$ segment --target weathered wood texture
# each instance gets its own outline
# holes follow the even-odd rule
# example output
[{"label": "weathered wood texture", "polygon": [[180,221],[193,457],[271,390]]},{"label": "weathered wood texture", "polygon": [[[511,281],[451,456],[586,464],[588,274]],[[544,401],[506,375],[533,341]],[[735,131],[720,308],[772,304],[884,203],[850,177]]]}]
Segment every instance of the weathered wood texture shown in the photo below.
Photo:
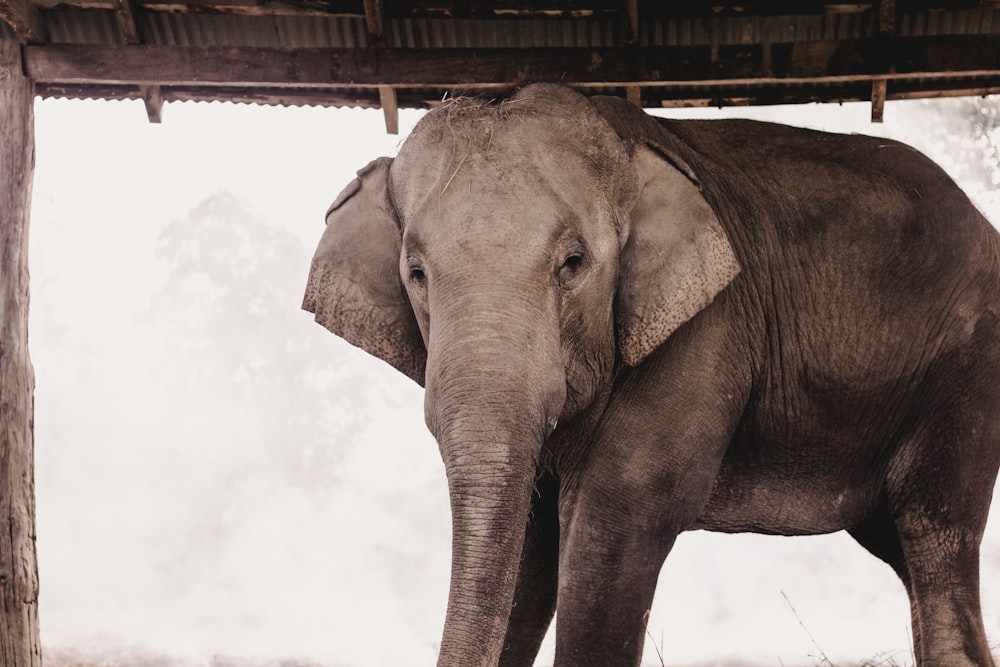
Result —
[{"label": "weathered wood texture", "polygon": [[991,36],[949,36],[945,37],[872,39],[712,47],[583,48],[385,49],[288,49],[222,47],[71,45],[28,46],[25,50],[27,75],[39,83],[77,84],[256,85],[329,88],[338,84],[357,86],[509,86],[511,82],[554,80],[583,85],[668,86],[686,82],[779,83],[829,82],[883,78],[891,81],[912,76],[1000,75],[1000,41]]},{"label": "weathered wood texture", "polygon": [[35,43],[41,43],[47,40],[47,32],[44,20],[38,9],[31,4],[29,0],[0,0],[0,20],[8,23],[22,40]]},{"label": "weathered wood texture", "polygon": [[140,93],[145,105],[149,122],[158,124],[162,122],[162,113],[164,102],[161,86],[157,85],[140,85]]},{"label": "weathered wood texture", "polygon": [[383,111],[385,122],[386,132],[389,134],[398,134],[399,130],[398,117],[398,99],[395,89],[389,86],[379,86],[379,91],[380,105]]},{"label": "weathered wood texture", "polygon": [[33,413],[34,375],[28,352],[28,224],[34,162],[33,95],[31,83],[22,75],[19,44],[0,39],[0,664],[4,667],[41,667],[41,655],[38,618],[38,575],[35,546],[35,511]]},{"label": "weathered wood texture", "polygon": [[[779,85],[703,85],[639,88],[643,107],[710,107],[864,101],[871,100],[872,85],[870,80],[848,81],[839,84],[799,85],[793,88]],[[309,106],[382,108],[378,88],[357,88],[233,87],[209,86],[162,86],[161,92],[164,102],[226,100],[231,102],[283,106]],[[926,81],[895,81],[886,94],[886,100],[896,100],[964,96],[980,97],[1000,94],[1000,77],[986,77],[981,79],[930,79]],[[43,98],[141,100],[146,97],[139,85],[37,83],[35,92]],[[433,108],[443,102],[441,91],[395,88],[398,108]],[[513,87],[491,87],[488,96],[503,96],[513,92]],[[456,94],[484,94],[488,92],[473,87],[458,88]],[[602,94],[628,95],[625,88],[596,89]]]},{"label": "weathered wood texture", "polygon": [[132,0],[113,0],[116,22],[126,44],[134,45],[141,42],[138,32],[137,25],[135,19],[135,13]]}]

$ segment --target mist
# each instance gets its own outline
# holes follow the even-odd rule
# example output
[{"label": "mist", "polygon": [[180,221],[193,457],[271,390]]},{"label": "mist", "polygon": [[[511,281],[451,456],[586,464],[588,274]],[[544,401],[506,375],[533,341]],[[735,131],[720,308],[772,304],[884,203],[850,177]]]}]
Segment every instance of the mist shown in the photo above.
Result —
[{"label": "mist", "polygon": [[[423,427],[421,388],[391,368],[325,331],[299,308],[312,249],[323,230],[323,211],[359,168],[375,157],[394,154],[400,138],[385,135],[381,112],[357,110],[281,109],[229,104],[168,104],[162,125],[148,125],[142,102],[38,101],[36,105],[37,160],[31,223],[31,352],[36,374],[35,415],[37,518],[41,630],[46,662],[127,665],[303,664],[360,667],[434,663],[444,617],[450,561],[450,522],[446,483],[436,444]],[[803,539],[697,533],[682,534],[665,565],[649,625],[646,662],[674,664],[816,664],[825,657],[839,664],[882,656],[910,664],[908,603],[896,575],[843,534]],[[868,104],[682,112],[673,116],[745,116],[837,131],[882,134],[911,143],[943,165],[993,221],[1000,221],[999,101],[960,99],[886,104],[886,125],[871,125]],[[1000,642],[1000,514],[996,503],[982,551],[983,607],[992,644]],[[400,123],[403,137],[421,114],[403,111]],[[538,664],[552,664],[552,643],[547,641]]]}]

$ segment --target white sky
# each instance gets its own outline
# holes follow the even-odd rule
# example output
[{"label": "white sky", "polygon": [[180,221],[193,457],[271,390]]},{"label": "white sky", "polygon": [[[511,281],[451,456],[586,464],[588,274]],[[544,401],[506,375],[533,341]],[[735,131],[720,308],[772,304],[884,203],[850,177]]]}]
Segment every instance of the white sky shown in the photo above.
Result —
[{"label": "white sky", "polygon": [[[229,192],[262,220],[284,225],[311,250],[323,230],[322,214],[342,186],[371,158],[394,153],[400,138],[386,136],[380,111],[283,109],[224,104],[168,104],[162,125],[148,125],[142,104],[52,101],[36,103],[37,158],[31,226],[32,354],[37,373],[36,446],[42,641],[49,648],[115,649],[139,647],[202,661],[220,655],[265,659],[298,658],[351,667],[434,664],[447,590],[450,534],[445,482],[436,447],[421,423],[421,393],[412,382],[321,330],[305,312],[289,316],[288,337],[318,337],[330,357],[388,387],[386,403],[369,406],[370,429],[346,457],[333,494],[319,499],[294,486],[270,486],[268,471],[245,467],[246,511],[229,534],[180,542],[191,516],[181,511],[187,486],[196,475],[222,475],[242,457],[239,443],[164,442],[157,437],[166,425],[145,422],[146,435],[125,435],[123,426],[141,422],[150,401],[172,401],[148,388],[166,380],[129,376],[150,341],[136,340],[130,327],[167,274],[153,251],[160,231],[215,193]],[[820,653],[799,620],[831,659],[862,659],[888,652],[900,662],[908,662],[908,603],[892,572],[843,535],[794,539],[698,534],[682,535],[663,572],[649,632],[669,664],[742,658],[772,665],[814,664]],[[690,116],[750,115],[838,131],[889,132],[922,148],[934,110],[922,104],[888,103],[885,127],[868,124],[868,105],[683,112]],[[984,602],[993,643],[1000,642],[1000,523],[994,516],[984,549]],[[79,354],[102,360],[100,369],[83,362],[70,374],[60,331],[81,331]],[[216,569],[186,581],[177,554],[197,563],[210,560]],[[996,192],[975,193],[981,207],[1000,220]],[[403,136],[419,114],[401,113]],[[646,653],[651,665],[657,660],[650,641]],[[287,295],[297,309],[301,292]],[[550,644],[539,662],[552,661]]]}]

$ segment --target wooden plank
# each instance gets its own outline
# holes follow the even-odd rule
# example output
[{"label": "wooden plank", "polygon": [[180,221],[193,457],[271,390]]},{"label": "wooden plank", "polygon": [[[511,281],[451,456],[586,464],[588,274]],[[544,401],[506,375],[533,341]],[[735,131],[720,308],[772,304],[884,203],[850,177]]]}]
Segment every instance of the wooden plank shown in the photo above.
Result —
[{"label": "wooden plank", "polygon": [[[385,42],[384,35],[384,21],[382,0],[363,0],[369,43],[374,46],[384,46]],[[395,90],[392,86],[383,85],[378,87],[380,105],[382,109],[387,134],[398,135],[398,103]]]},{"label": "wooden plank", "polygon": [[879,0],[878,5],[878,22],[880,35],[885,36],[889,36],[894,34],[896,29],[896,5],[895,0]]},{"label": "wooden plank", "polygon": [[626,99],[633,104],[641,108],[643,107],[641,89],[639,86],[628,86],[626,89]]},{"label": "wooden plank", "polygon": [[28,352],[28,227],[34,163],[33,91],[31,82],[22,75],[20,44],[0,39],[0,659],[5,667],[42,667],[38,619],[38,573],[35,546],[35,515],[33,405],[34,375]]},{"label": "wooden plank", "polygon": [[[833,103],[871,100],[871,80],[858,80],[839,83],[803,83],[793,86],[782,84],[743,85],[721,82],[700,86],[682,84],[643,89],[643,101],[647,107],[708,107],[786,104]],[[181,101],[225,101],[276,106],[356,107],[376,110],[382,108],[377,88],[336,87],[327,89],[281,87],[178,86],[161,88],[164,102]],[[1000,76],[990,78],[895,79],[885,99],[891,100],[965,96],[980,97],[1000,94]],[[50,84],[36,84],[36,95],[47,98],[142,100],[138,86],[95,84]],[[419,90],[395,89],[399,108],[422,109],[433,108],[441,103],[444,91],[436,89]],[[511,89],[491,88],[487,91],[472,88],[462,91],[469,95],[488,94],[490,98],[505,95]]]},{"label": "wooden plank", "polygon": [[33,6],[29,0],[0,0],[0,19],[8,24],[22,41],[33,43],[44,43],[47,39],[47,28],[43,17],[37,8]]},{"label": "wooden plank", "polygon": [[137,27],[134,16],[134,9],[132,0],[112,0],[114,7],[117,24],[126,44],[134,45],[140,43]]},{"label": "wooden plank", "polygon": [[[344,90],[340,89],[243,87],[178,86],[174,87],[161,87],[160,93],[164,102],[181,101],[225,101],[276,106],[308,106],[381,108],[377,89],[372,88]],[[46,98],[73,99],[144,100],[140,86],[97,84],[71,84],[35,83],[36,95]],[[410,94],[401,97],[397,94],[399,101],[408,108],[427,108],[430,100]],[[434,101],[441,99],[439,94]]]},{"label": "wooden plank", "polygon": [[878,78],[873,80],[871,94],[871,122],[876,123],[883,123],[884,108],[887,94],[887,80],[883,78]]},{"label": "wooden plank", "polygon": [[[219,84],[329,87],[336,84],[358,86],[507,85],[510,81],[549,76],[548,72],[584,71],[591,69],[590,78],[618,79],[627,73],[627,64],[615,61],[613,49],[601,55],[587,49],[295,49],[161,46],[147,45],[120,47],[101,45],[51,45],[44,47],[26,47],[26,66],[29,76],[39,82],[78,83],[158,83],[165,85]],[[604,64],[594,68],[595,58]]]},{"label": "wooden plank", "polygon": [[379,92],[380,105],[383,111],[385,121],[386,131],[389,134],[395,135],[399,133],[398,112],[398,102],[395,89],[389,86],[381,86],[378,88]]},{"label": "wooden plank", "polygon": [[638,0],[625,0],[625,5],[628,23],[628,32],[625,40],[626,44],[637,44],[639,41],[639,21]]},{"label": "wooden plank", "polygon": [[384,42],[384,28],[383,7],[382,0],[364,0],[364,8],[368,35],[373,45],[382,45]]},{"label": "wooden plank", "polygon": [[148,119],[150,123],[159,124],[162,120],[162,111],[164,103],[161,86],[157,85],[142,85],[140,88],[140,93],[144,102]]},{"label": "wooden plank", "polygon": [[330,88],[338,85],[412,87],[508,86],[521,81],[563,81],[577,85],[654,87],[681,82],[799,82],[905,78],[945,74],[989,76],[1000,74],[1000,41],[992,36],[949,36],[943,37],[872,39],[713,47],[666,47],[494,49],[294,49],[141,45],[125,47],[109,45],[53,45],[25,47],[27,75],[38,82],[71,84],[254,85]]}]

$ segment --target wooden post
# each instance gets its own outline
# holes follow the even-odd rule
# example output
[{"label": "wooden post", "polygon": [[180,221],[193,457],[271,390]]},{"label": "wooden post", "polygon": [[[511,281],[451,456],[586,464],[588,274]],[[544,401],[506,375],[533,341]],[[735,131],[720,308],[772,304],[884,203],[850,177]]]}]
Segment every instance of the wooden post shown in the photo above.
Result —
[{"label": "wooden post", "polygon": [[162,122],[162,113],[164,103],[161,86],[157,85],[148,85],[144,84],[140,86],[140,92],[145,105],[149,122],[158,124]]},{"label": "wooden post", "polygon": [[21,48],[18,43],[0,38],[0,665],[7,667],[41,667],[41,650],[38,617],[38,575],[35,546],[35,517],[33,411],[34,375],[27,348],[28,302],[28,225],[34,163],[33,85],[22,73]]},{"label": "wooden post", "polygon": [[398,101],[396,92],[394,88],[390,86],[379,86],[380,104],[382,108],[384,116],[386,130],[387,134],[398,135],[399,131],[398,114]]},{"label": "wooden post", "polygon": [[872,83],[871,104],[871,123],[883,123],[884,109],[887,93],[887,79],[883,77],[873,79]]}]

